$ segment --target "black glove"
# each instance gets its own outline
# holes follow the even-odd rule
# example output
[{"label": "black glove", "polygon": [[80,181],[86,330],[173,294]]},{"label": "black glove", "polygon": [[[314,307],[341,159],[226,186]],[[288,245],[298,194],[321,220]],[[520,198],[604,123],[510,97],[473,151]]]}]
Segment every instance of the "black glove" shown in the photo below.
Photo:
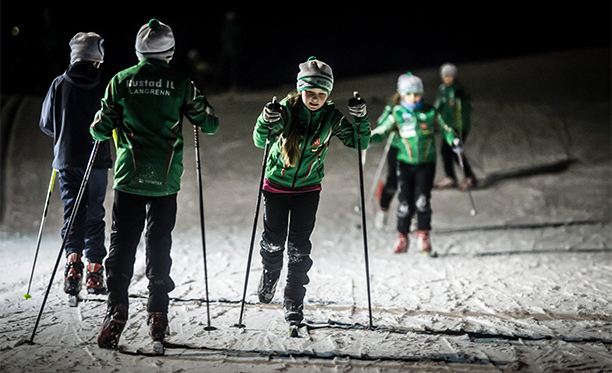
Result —
[{"label": "black glove", "polygon": [[367,116],[367,110],[365,101],[359,96],[358,92],[354,91],[354,98],[349,99],[348,104],[349,113],[353,116],[360,118]]},{"label": "black glove", "polygon": [[272,101],[266,104],[263,111],[263,118],[266,123],[271,124],[280,120],[281,116],[281,107],[277,100],[276,95]]}]

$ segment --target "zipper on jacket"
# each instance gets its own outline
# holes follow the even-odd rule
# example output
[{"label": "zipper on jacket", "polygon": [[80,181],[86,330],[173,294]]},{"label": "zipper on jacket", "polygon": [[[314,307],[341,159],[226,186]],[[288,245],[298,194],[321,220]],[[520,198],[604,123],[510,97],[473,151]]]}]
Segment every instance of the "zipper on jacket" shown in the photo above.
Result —
[{"label": "zipper on jacket", "polygon": [[313,116],[310,113],[310,118],[307,125],[304,140],[302,144],[302,150],[299,162],[298,163],[296,170],[293,177],[292,188],[295,188],[295,186],[297,179],[298,173],[302,163],[304,157],[306,145],[308,140],[309,131]]}]

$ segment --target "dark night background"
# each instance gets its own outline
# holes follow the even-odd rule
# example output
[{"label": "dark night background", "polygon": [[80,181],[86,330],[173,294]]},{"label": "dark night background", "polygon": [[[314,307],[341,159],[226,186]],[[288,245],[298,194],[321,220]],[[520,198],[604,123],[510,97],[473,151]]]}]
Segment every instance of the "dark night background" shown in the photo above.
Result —
[{"label": "dark night background", "polygon": [[[218,68],[223,45],[219,37],[226,11],[233,10],[241,32],[237,82],[242,89],[259,89],[281,84],[292,84],[298,70],[297,65],[313,54],[331,65],[337,78],[437,66],[448,61],[462,63],[586,47],[611,47],[611,2],[601,5],[572,3],[568,6],[557,3],[523,2],[492,3],[456,2],[421,2],[404,5],[370,2],[360,5],[356,2],[339,6],[321,2],[299,4],[283,2],[277,5],[241,5],[232,7],[230,1],[215,5],[208,3],[162,3],[155,5],[143,3],[136,7],[113,7],[110,3],[80,2],[81,6],[67,5],[35,5],[24,1],[8,7],[2,3],[1,92],[43,95],[54,77],[64,72],[69,62],[69,41],[77,31],[93,31],[105,38],[106,55],[102,70],[110,75],[137,63],[134,48],[135,37],[139,27],[154,17],[172,27],[176,41],[176,52],[172,64],[177,68],[189,73],[206,93],[227,88],[227,82],[215,83],[215,74]],[[198,50],[201,69],[198,76],[188,52]],[[10,35],[14,27],[20,28],[16,36]]]}]

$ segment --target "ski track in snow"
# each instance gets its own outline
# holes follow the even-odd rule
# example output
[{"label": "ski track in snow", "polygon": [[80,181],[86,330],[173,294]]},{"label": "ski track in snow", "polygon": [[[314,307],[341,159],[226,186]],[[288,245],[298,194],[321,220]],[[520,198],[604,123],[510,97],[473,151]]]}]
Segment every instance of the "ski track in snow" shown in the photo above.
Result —
[{"label": "ski track in snow", "polygon": [[[411,235],[410,250],[401,256],[391,253],[395,235],[393,212],[384,231],[373,228],[373,207],[368,207],[368,246],[373,326],[370,331],[361,217],[353,208],[359,198],[356,154],[335,141],[329,152],[317,223],[313,236],[313,264],[305,301],[305,318],[314,324],[300,328],[300,338],[289,338],[282,311],[285,269],[271,304],[258,304],[256,294],[261,268],[259,253],[260,215],[249,276],[243,322],[246,328],[234,327],[239,318],[262,152],[250,143],[251,122],[274,92],[210,98],[223,123],[232,123],[235,131],[221,129],[216,136],[203,138],[207,259],[210,319],[216,330],[205,331],[208,322],[195,176],[191,139],[192,127],[185,126],[185,173],[179,199],[179,215],[173,241],[173,277],[176,283],[169,310],[170,330],[165,357],[150,357],[146,320],[147,285],[143,244],[139,245],[130,293],[130,317],[116,352],[97,348],[96,337],[105,312],[105,297],[83,294],[85,301],[70,309],[62,289],[63,261],[59,267],[32,346],[23,342],[30,337],[59,249],[59,196],[54,196],[30,292],[32,299],[25,300],[40,217],[40,200],[18,194],[14,200],[25,205],[22,210],[10,209],[8,222],[0,231],[0,371],[103,371],[229,371],[233,372],[426,371],[488,372],[493,371],[612,371],[612,304],[612,264],[610,160],[602,160],[589,147],[598,137],[578,129],[572,115],[544,101],[506,102],[474,93],[474,132],[467,147],[477,175],[501,175],[508,170],[530,167],[525,157],[535,164],[560,160],[569,154],[582,160],[562,172],[502,179],[472,193],[479,213],[470,218],[468,194],[452,190],[433,192],[433,243],[440,256],[434,260],[416,251],[416,235]],[[374,122],[397,76],[391,75],[337,83],[334,98],[348,97],[358,83]],[[365,174],[367,192],[382,150],[378,146],[368,150]],[[609,102],[591,107],[607,116],[597,128],[605,128],[603,146],[610,155]],[[483,67],[477,64],[461,68],[474,90],[482,84],[474,77]],[[427,86],[435,87],[436,69],[421,72]],[[45,170],[28,176],[29,183],[45,185]],[[245,111],[230,111],[239,99]],[[33,173],[37,166],[30,164],[21,166]],[[112,202],[112,191],[107,199],[107,216]],[[532,59],[518,63],[537,64]],[[12,170],[12,176],[26,171]],[[485,66],[495,72],[495,64]]]}]

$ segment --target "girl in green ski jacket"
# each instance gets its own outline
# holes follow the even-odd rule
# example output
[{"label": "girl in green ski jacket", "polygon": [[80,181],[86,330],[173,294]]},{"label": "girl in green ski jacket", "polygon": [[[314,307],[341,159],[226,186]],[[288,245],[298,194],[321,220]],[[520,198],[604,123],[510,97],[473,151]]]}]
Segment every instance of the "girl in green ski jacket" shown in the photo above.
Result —
[{"label": "girl in green ski jacket", "polygon": [[[263,268],[258,290],[259,302],[268,303],[272,301],[283,265],[283,253],[287,241],[288,259],[288,270],[284,298],[285,318],[290,324],[299,323],[303,317],[302,310],[304,297],[309,279],[307,274],[312,265],[310,236],[314,228],[322,179],[324,175],[324,161],[332,135],[336,136],[348,147],[357,148],[355,126],[351,120],[338,111],[333,103],[326,102],[333,87],[333,75],[330,66],[312,57],[307,61],[299,65],[297,93],[288,96],[279,103],[270,103],[266,105],[255,126],[253,136],[255,145],[263,149],[269,140],[269,154],[266,164],[263,188],[264,204],[264,230],[260,244]],[[349,102],[349,111],[357,123],[363,150],[367,147],[370,137],[370,132],[365,103],[360,99],[352,98]]]},{"label": "girl in green ski jacket", "polygon": [[381,142],[393,133],[399,140],[397,159],[399,202],[397,217],[398,240],[394,248],[394,253],[402,253],[407,251],[409,244],[408,236],[412,218],[416,213],[418,230],[417,237],[417,243],[420,250],[431,255],[435,254],[432,250],[430,236],[432,212],[430,202],[436,166],[436,151],[435,134],[439,128],[445,141],[453,146],[456,152],[461,150],[461,143],[454,131],[450,128],[436,112],[433,106],[427,104],[422,101],[423,91],[423,84],[420,78],[409,73],[399,76],[397,87],[397,93],[394,99],[392,111],[383,113],[379,121],[379,126],[372,131],[371,143]]},{"label": "girl in green ski jacket", "polygon": [[[386,226],[388,219],[389,209],[392,199],[397,191],[397,159],[398,149],[402,146],[400,137],[395,133],[391,133],[385,146],[388,147],[386,158],[386,177],[384,182],[380,181],[377,186],[376,193],[376,198],[379,204],[374,221],[375,228],[382,229]],[[394,106],[398,104],[401,98],[394,97],[393,103],[386,105],[378,120],[378,125],[390,115],[392,114]]]}]

